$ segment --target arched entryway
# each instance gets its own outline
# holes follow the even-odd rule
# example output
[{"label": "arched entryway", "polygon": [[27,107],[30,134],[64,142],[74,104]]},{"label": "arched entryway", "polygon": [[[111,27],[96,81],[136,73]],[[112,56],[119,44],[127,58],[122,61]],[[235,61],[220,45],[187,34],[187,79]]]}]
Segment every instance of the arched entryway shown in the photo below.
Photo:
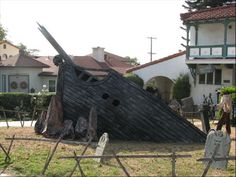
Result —
[{"label": "arched entryway", "polygon": [[156,76],[149,80],[145,83],[145,88],[147,88],[149,86],[156,88],[157,88],[158,91],[161,98],[167,103],[169,103],[172,98],[172,91],[174,83],[172,80],[167,77],[161,76]]}]

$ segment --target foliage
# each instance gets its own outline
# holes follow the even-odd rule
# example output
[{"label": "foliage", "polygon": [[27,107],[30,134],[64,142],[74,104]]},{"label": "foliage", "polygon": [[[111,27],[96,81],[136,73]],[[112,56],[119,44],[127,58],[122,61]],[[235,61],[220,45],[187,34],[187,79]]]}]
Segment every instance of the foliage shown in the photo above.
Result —
[{"label": "foliage", "polygon": [[139,63],[137,58],[135,57],[136,58],[132,58],[128,56],[126,56],[125,59],[126,59],[128,64],[130,64],[134,66],[140,65],[140,63]]},{"label": "foliage", "polygon": [[0,93],[0,108],[1,106],[5,109],[13,110],[18,109],[22,111],[31,112],[36,104],[37,107],[46,107],[49,105],[51,98],[51,96],[54,94],[35,94],[17,93],[10,92],[8,93]]},{"label": "foliage", "polygon": [[20,48],[20,52],[25,54],[26,55],[35,55],[40,51],[37,49],[28,49],[27,46],[21,43],[16,46]]},{"label": "foliage", "polygon": [[235,0],[187,0],[184,2],[188,5],[183,7],[187,8],[185,9],[192,10],[197,10],[206,9],[208,7],[214,7],[223,6],[223,5],[228,3],[235,2]]},{"label": "foliage", "polygon": [[159,92],[157,84],[155,80],[156,79],[152,79],[148,81],[146,85],[146,91],[150,92],[152,94],[161,98],[160,92]]},{"label": "foliage", "polygon": [[189,78],[188,74],[180,74],[180,75],[176,80],[173,87],[173,98],[179,101],[181,101],[182,98],[189,97],[190,95],[190,90],[191,86],[189,82]]},{"label": "foliage", "polygon": [[6,40],[7,32],[7,30],[3,28],[1,24],[0,25],[0,42],[2,40]]},{"label": "foliage", "polygon": [[124,77],[129,80],[133,82],[141,87],[143,87],[144,83],[143,79],[138,76],[138,75],[131,73],[127,73],[123,75],[125,76]]}]

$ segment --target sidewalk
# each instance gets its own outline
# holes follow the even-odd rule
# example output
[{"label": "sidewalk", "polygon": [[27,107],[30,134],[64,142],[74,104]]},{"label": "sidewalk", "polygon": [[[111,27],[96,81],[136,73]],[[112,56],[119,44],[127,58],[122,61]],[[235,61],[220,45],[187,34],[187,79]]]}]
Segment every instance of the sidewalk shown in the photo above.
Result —
[{"label": "sidewalk", "polygon": [[[9,127],[21,127],[21,125],[20,121],[9,121],[8,123]],[[24,127],[31,127],[31,121],[24,121]],[[7,125],[5,121],[1,122],[0,123],[0,127],[7,127]],[[32,126],[36,125],[35,124],[35,121],[34,120]]]}]

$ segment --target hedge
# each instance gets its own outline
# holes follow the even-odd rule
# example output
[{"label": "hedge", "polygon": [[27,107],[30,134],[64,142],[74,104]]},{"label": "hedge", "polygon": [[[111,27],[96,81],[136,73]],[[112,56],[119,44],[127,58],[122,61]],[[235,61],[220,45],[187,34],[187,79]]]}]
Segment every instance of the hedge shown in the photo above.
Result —
[{"label": "hedge", "polygon": [[138,75],[131,73],[127,73],[123,75],[125,76],[124,77],[133,82],[141,87],[143,87],[144,83],[143,79],[138,76]]},{"label": "hedge", "polygon": [[17,93],[10,92],[8,93],[0,93],[0,107],[2,107],[5,109],[13,110],[18,109],[22,111],[31,112],[32,112],[33,109],[36,104],[39,107],[46,107],[49,105],[51,98],[52,95],[56,95],[51,93],[50,93],[38,95],[39,94],[35,94]]}]

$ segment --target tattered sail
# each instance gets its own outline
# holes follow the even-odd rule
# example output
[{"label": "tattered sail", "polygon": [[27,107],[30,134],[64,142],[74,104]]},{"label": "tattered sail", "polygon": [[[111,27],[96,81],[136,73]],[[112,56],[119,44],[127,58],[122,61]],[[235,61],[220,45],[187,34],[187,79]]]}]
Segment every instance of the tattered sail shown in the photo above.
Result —
[{"label": "tattered sail", "polygon": [[112,70],[107,71],[103,70],[103,72],[109,72],[107,76],[102,80],[98,80],[87,72],[88,68],[83,68],[74,64],[71,59],[55,40],[44,27],[39,25],[39,29],[57,51],[61,55],[57,56],[54,63],[59,66],[58,81],[57,94],[61,99],[64,120],[72,120],[75,127],[80,117],[88,119],[90,110],[92,107],[96,107],[97,117],[97,134],[99,138],[106,131],[109,135],[110,139],[135,140],[143,140],[161,142],[205,142],[206,135],[196,127],[186,120],[175,113],[160,99],[152,95],[132,82],[126,79],[116,72]]}]

